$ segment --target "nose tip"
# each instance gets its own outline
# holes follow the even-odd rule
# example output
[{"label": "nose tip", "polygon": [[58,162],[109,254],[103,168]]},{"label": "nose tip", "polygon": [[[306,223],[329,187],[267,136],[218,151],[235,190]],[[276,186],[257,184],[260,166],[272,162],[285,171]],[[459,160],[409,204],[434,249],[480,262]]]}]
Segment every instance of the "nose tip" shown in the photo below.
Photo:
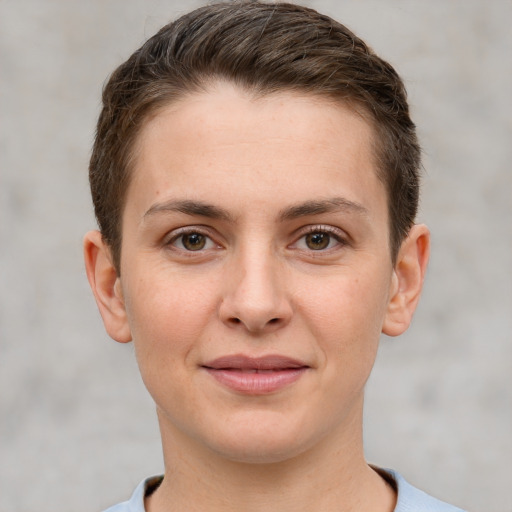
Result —
[{"label": "nose tip", "polygon": [[253,334],[270,333],[284,327],[292,317],[292,308],[287,296],[285,283],[279,278],[269,265],[264,265],[260,263],[247,267],[237,275],[233,274],[226,281],[225,293],[219,311],[221,319],[228,327],[243,329]]}]

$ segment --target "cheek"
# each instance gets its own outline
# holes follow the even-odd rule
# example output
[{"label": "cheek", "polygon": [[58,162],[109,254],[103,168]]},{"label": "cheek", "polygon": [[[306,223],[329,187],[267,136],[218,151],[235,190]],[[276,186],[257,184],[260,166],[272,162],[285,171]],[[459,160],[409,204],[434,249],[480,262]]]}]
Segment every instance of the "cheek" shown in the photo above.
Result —
[{"label": "cheek", "polygon": [[153,286],[147,285],[138,287],[127,309],[131,327],[135,353],[142,380],[157,405],[161,406],[170,413],[177,410],[194,410],[194,399],[188,394],[190,372],[195,369],[197,362],[197,355],[204,339],[204,331],[211,309],[205,294],[191,293],[189,286],[180,286],[175,281],[172,287],[159,288],[157,282],[153,282]]},{"label": "cheek", "polygon": [[341,357],[346,357],[349,351],[352,355],[351,360],[356,359],[356,354],[361,355],[374,352],[378,344],[387,306],[389,278],[378,273],[370,272],[360,275],[349,273],[340,276],[336,279],[327,279],[323,282],[319,280],[301,294],[303,298],[301,306],[303,316],[309,324],[309,328],[318,340],[322,340],[322,350],[330,352],[331,357],[337,354]]},{"label": "cheek", "polygon": [[211,316],[215,314],[215,299],[204,286],[200,286],[191,279],[180,278],[175,276],[164,277],[158,272],[153,273],[160,278],[153,278],[141,279],[136,285],[131,287],[127,295],[131,298],[125,302],[135,347],[140,364],[147,360],[151,360],[155,365],[170,364],[179,354],[182,358],[197,345]]}]

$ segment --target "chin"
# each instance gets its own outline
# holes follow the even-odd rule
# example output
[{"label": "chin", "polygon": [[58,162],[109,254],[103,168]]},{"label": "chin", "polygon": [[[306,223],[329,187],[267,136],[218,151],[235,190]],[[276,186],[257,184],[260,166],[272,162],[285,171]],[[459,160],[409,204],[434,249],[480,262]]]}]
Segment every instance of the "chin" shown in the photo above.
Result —
[{"label": "chin", "polygon": [[290,460],[300,455],[316,444],[319,436],[312,432],[305,431],[303,422],[298,425],[288,424],[284,421],[280,422],[265,421],[261,418],[253,418],[251,424],[223,430],[221,435],[209,440],[210,448],[223,458],[235,462],[253,464],[275,464]]},{"label": "chin", "polygon": [[268,439],[263,442],[252,442],[246,439],[243,445],[229,446],[216,446],[215,449],[218,455],[233,462],[248,464],[276,464],[291,460],[307,450],[305,446],[298,446],[294,442],[292,446],[289,439],[286,443],[280,443],[273,440],[269,444]]}]

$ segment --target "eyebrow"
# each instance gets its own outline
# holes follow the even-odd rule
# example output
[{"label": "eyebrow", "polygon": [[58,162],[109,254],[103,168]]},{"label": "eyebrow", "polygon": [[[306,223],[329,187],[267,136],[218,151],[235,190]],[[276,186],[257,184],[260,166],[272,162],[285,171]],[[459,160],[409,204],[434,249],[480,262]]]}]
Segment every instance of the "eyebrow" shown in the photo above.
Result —
[{"label": "eyebrow", "polygon": [[178,212],[193,216],[201,216],[214,219],[225,220],[232,220],[233,217],[230,213],[223,209],[213,205],[199,201],[191,200],[172,200],[152,205],[144,214],[144,219],[155,214],[165,212]]},{"label": "eyebrow", "polygon": [[340,197],[328,198],[330,199],[308,201],[294,206],[289,207],[281,211],[278,218],[282,221],[292,220],[298,218],[306,216],[315,215],[340,211],[348,213],[354,213],[358,215],[367,216],[369,212],[366,207],[365,207],[359,203]]},{"label": "eyebrow", "polygon": [[[279,213],[278,218],[281,221],[288,221],[302,217],[340,211],[349,213],[353,213],[364,216],[368,215],[368,210],[362,204],[340,197],[335,197],[327,199],[308,201],[295,205],[286,208]],[[234,217],[226,210],[214,205],[200,201],[192,200],[171,200],[160,203],[157,203],[151,206],[145,213],[143,217],[144,219],[156,214],[166,212],[178,212],[193,216],[200,216],[213,219],[233,221]]]}]

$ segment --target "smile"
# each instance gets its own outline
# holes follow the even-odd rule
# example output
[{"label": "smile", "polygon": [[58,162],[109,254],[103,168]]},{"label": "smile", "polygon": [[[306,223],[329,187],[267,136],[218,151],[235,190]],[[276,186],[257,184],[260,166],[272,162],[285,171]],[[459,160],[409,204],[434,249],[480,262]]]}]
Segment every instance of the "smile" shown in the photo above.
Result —
[{"label": "smile", "polygon": [[225,356],[214,360],[202,366],[218,383],[236,392],[252,395],[262,395],[278,391],[298,381],[310,367],[302,362],[279,355],[272,355],[259,358],[253,358],[242,355],[234,355],[232,356]]}]

